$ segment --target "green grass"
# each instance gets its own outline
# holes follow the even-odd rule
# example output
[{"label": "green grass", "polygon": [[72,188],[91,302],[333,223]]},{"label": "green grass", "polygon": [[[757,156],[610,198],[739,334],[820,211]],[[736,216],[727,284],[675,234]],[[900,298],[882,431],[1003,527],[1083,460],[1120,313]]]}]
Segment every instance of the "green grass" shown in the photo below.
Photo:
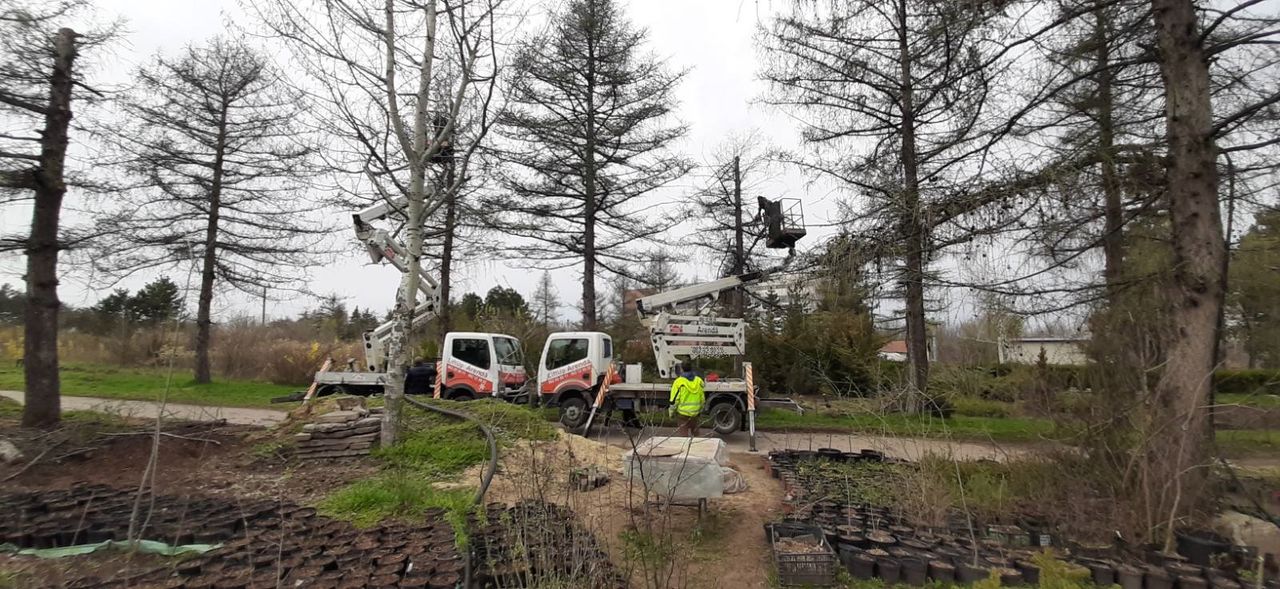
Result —
[{"label": "green grass", "polygon": [[372,454],[392,468],[409,470],[425,478],[436,478],[456,474],[470,466],[487,460],[489,455],[487,441],[472,423],[454,423],[446,425],[439,425],[425,429],[412,429],[401,443],[391,447],[376,449]]},{"label": "green grass", "polygon": [[884,435],[1006,441],[1037,441],[1050,436],[1054,430],[1053,422],[1044,419],[983,417],[957,415],[945,420],[934,417],[899,414],[874,415],[870,414],[839,416],[808,412],[802,415],[789,410],[764,409],[757,415],[757,428],[763,430],[780,430],[853,432]]},{"label": "green grass", "polygon": [[1216,435],[1216,441],[1220,454],[1229,457],[1272,456],[1280,456],[1280,430],[1217,430]]},{"label": "green grass", "polygon": [[[128,368],[94,365],[71,364],[60,367],[61,393],[70,396],[84,396],[109,399],[142,400],[157,400],[165,389],[166,371],[161,369]],[[174,371],[167,399],[171,402],[198,405],[242,407],[287,407],[291,405],[272,405],[269,399],[298,391],[299,387],[247,381],[218,381],[208,384],[195,384],[188,370]],[[0,390],[24,390],[26,381],[20,367],[6,366],[0,368]]]},{"label": "green grass", "polygon": [[[404,439],[397,446],[377,449],[371,454],[382,462],[386,470],[377,477],[357,482],[337,490],[319,505],[329,515],[364,525],[370,525],[389,518],[412,518],[431,506],[446,509],[446,517],[453,525],[460,547],[466,543],[465,518],[472,506],[475,490],[467,488],[443,490],[432,483],[451,479],[468,467],[485,462],[489,457],[488,443],[482,431],[473,423],[406,405],[404,416]],[[536,412],[524,407],[489,401],[454,402],[431,400],[433,405],[470,414],[490,426],[501,444],[508,445],[519,439],[551,440],[559,433]]]},{"label": "green grass", "polygon": [[1275,408],[1280,409],[1280,395],[1264,394],[1252,394],[1227,393],[1223,394],[1218,394],[1215,399],[1216,403],[1222,405],[1238,405],[1261,408]]},{"label": "green grass", "polygon": [[359,526],[369,526],[385,520],[399,518],[409,520],[418,517],[428,508],[443,508],[456,530],[461,530],[466,515],[471,506],[475,491],[469,488],[444,490],[434,487],[431,481],[409,472],[390,472],[377,477],[356,482],[335,492],[318,505],[320,512],[333,517],[350,521]]},{"label": "green grass", "polygon": [[429,403],[448,409],[462,412],[475,417],[490,427],[500,441],[510,442],[519,439],[542,441],[555,440],[559,434],[558,430],[544,419],[541,413],[529,407],[491,400],[464,402],[453,402],[430,399]]}]

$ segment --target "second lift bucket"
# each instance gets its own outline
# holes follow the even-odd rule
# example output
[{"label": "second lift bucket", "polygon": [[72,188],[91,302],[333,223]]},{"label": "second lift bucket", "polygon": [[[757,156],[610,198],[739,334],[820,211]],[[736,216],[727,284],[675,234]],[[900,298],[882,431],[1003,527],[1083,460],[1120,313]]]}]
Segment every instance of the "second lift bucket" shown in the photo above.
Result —
[{"label": "second lift bucket", "polygon": [[802,205],[800,199],[785,199],[771,200],[761,196],[758,200],[762,218],[766,226],[766,247],[773,249],[793,249],[796,242],[807,234],[804,224]]}]

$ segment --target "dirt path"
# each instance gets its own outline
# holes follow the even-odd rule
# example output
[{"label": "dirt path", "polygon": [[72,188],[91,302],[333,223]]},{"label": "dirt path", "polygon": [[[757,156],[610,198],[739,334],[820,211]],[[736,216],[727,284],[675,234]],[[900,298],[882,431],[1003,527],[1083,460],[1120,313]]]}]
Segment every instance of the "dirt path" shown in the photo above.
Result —
[{"label": "dirt path", "polygon": [[765,587],[773,566],[763,528],[766,523],[776,521],[782,517],[784,490],[780,481],[771,478],[766,469],[764,455],[734,452],[730,454],[730,466],[742,474],[747,484],[747,491],[737,494],[727,495],[713,503],[711,517],[715,518],[718,529],[709,530],[713,537],[711,542],[704,542],[689,572],[689,587],[718,587],[741,588]]},{"label": "dirt path", "polygon": [[[224,420],[228,423],[238,425],[270,426],[284,420],[287,416],[286,412],[277,410],[227,407],[205,406],[169,403],[165,405],[165,417],[190,421],[211,421]],[[62,410],[86,410],[137,418],[154,418],[159,411],[159,403],[148,401],[106,399],[89,397],[61,396]],[[0,395],[22,403],[25,395],[20,391],[0,391]]]}]

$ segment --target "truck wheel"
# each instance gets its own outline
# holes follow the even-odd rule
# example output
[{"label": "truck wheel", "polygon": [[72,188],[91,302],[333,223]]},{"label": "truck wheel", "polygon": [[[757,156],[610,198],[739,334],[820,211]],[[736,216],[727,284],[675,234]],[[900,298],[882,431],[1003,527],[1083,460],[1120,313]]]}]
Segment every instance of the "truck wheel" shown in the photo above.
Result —
[{"label": "truck wheel", "polygon": [[588,408],[585,400],[580,397],[571,397],[560,402],[560,422],[566,427],[570,429],[576,429],[582,427],[585,423],[588,416]]},{"label": "truck wheel", "polygon": [[474,394],[467,390],[456,390],[446,397],[450,400],[459,401],[468,401],[473,400],[476,398]]},{"label": "truck wheel", "polygon": [[740,430],[743,422],[743,415],[735,403],[720,403],[713,406],[710,411],[709,416],[714,430],[717,434],[724,435],[728,435]]}]

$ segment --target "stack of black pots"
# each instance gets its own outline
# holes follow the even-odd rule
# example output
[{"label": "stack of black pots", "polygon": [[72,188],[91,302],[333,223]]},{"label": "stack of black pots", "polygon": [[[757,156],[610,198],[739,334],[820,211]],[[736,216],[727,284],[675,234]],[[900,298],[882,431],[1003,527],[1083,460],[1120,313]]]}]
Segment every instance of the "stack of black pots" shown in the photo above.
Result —
[{"label": "stack of black pots", "polygon": [[[893,462],[874,450],[852,453],[829,449],[812,451],[772,451],[768,457],[772,476],[783,481],[787,495],[787,520],[819,526],[849,574],[858,579],[880,578],[887,584],[900,583],[917,586],[931,582],[967,584],[997,575],[1005,586],[1038,584],[1041,570],[1034,562],[1037,554],[1052,548],[1056,558],[1065,562],[1070,575],[1084,576],[1100,586],[1118,585],[1123,589],[1250,589],[1233,567],[1213,568],[1207,558],[1161,555],[1150,549],[1136,552],[1111,545],[1089,545],[1062,541],[1048,525],[1030,518],[1022,518],[1019,525],[986,525],[955,512],[944,527],[921,527],[895,510],[880,506],[847,504],[835,493],[824,495],[822,482],[800,475],[797,466],[808,461],[847,462]],[[1241,548],[1231,553],[1233,558],[1214,558],[1214,564],[1252,562],[1257,553]],[[1280,589],[1273,580],[1264,585],[1269,589]]]},{"label": "stack of black pots", "polygon": [[484,520],[474,519],[472,527],[480,532],[474,538],[478,587],[521,587],[538,585],[540,581],[553,579],[561,581],[572,580],[580,586],[607,589],[628,586],[592,534],[581,527],[568,509],[551,503],[529,501],[509,507],[499,502],[487,505]]}]

